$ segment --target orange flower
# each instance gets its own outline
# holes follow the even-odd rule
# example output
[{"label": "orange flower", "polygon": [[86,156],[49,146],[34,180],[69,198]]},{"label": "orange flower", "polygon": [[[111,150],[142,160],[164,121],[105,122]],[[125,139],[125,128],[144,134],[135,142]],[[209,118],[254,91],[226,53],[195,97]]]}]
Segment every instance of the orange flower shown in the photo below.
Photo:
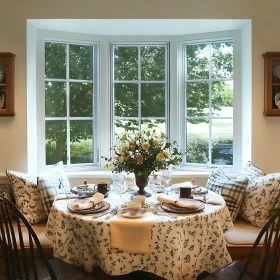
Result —
[{"label": "orange flower", "polygon": [[137,164],[141,165],[143,162],[143,155],[137,155]]},{"label": "orange flower", "polygon": [[149,143],[143,143],[142,146],[143,150],[148,150],[148,149],[150,145]]},{"label": "orange flower", "polygon": [[164,161],[165,157],[163,153],[159,153],[158,155],[157,153],[156,159],[160,161]]}]

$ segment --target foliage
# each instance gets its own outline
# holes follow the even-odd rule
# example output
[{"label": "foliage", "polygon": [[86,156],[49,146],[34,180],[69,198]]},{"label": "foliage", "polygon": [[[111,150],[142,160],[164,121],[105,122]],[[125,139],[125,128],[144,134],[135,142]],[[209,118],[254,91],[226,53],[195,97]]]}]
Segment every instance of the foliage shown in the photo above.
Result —
[{"label": "foliage", "polygon": [[[196,137],[189,137],[188,139],[187,152],[187,162],[205,164],[207,164],[209,156],[209,142],[208,138],[203,138],[195,136]],[[220,152],[221,148],[220,150],[221,145],[227,144],[231,144],[232,146],[232,138],[216,138],[212,140],[212,163],[214,163],[213,160],[221,158]]]},{"label": "foliage", "polygon": [[167,141],[167,137],[164,133],[156,134],[155,130],[151,131],[147,130],[141,132],[133,133],[126,131],[122,136],[116,135],[118,144],[116,144],[113,148],[115,155],[111,158],[102,157],[109,162],[105,167],[112,168],[112,172],[120,172],[124,171],[128,173],[133,173],[136,175],[150,175],[153,171],[166,170],[170,165],[174,166],[178,165],[182,160],[182,155],[178,150],[176,141]]},{"label": "foliage", "polygon": [[[93,122],[80,120],[79,118],[92,118],[93,108],[93,83],[93,47],[84,45],[70,44],[68,49],[66,43],[49,42],[45,43],[45,71],[46,75],[45,94],[46,128],[46,162],[51,165],[61,159],[66,164],[67,156],[67,123],[65,119],[67,115],[66,103],[69,102],[70,131],[68,144],[74,143],[93,138]],[[114,84],[115,98],[114,102],[115,122],[115,126],[127,130],[135,130],[144,123],[139,123],[139,116],[148,125],[148,129],[154,129],[156,125],[165,122],[166,97],[165,92],[165,48],[161,46],[134,46],[114,47],[114,79],[119,82]],[[232,79],[232,49],[233,45],[231,41],[208,44],[189,44],[186,49],[187,69],[187,89],[186,96],[187,112],[188,121],[192,123],[208,122],[209,94],[210,86],[212,91],[212,101],[213,110],[212,115],[218,115],[222,107],[232,107],[233,98],[231,90],[225,82],[218,79]],[[200,148],[201,143],[197,143],[198,147],[194,149],[200,157],[206,158],[208,151],[201,152]],[[210,44],[212,49],[212,69],[209,69],[209,58],[208,53]],[[188,154],[189,162],[198,162],[193,152]],[[218,80],[209,84],[209,74]],[[138,100],[139,88],[137,82],[141,77],[140,98]],[[188,150],[193,149],[194,145],[188,140]],[[65,61],[69,56],[69,68]],[[141,68],[140,78],[138,70],[140,62]],[[72,155],[73,146],[70,146],[70,154]],[[68,75],[71,81],[67,81]],[[65,93],[68,87],[69,92]]]}]

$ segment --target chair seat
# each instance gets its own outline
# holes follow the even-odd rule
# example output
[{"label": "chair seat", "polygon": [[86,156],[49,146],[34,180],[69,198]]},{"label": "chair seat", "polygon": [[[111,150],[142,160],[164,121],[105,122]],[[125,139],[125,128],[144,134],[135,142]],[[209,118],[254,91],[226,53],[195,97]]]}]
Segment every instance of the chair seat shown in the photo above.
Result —
[{"label": "chair seat", "polygon": [[[49,262],[53,269],[58,280],[97,280],[93,275],[84,271],[83,268],[72,265],[65,262],[61,260],[56,258],[51,258]],[[49,276],[49,272],[44,264],[41,265],[37,267],[38,278],[41,279],[46,280],[51,279]],[[30,279],[35,279],[31,276],[33,276],[31,271],[30,275]]]},{"label": "chair seat", "polygon": [[[230,264],[219,271],[216,272],[208,275],[209,276],[203,277],[203,280],[229,280],[229,279],[233,280],[233,279],[237,280],[239,277],[241,273],[243,268],[243,264],[240,262],[237,261]],[[255,280],[258,278],[249,272],[246,272],[242,280]]]}]

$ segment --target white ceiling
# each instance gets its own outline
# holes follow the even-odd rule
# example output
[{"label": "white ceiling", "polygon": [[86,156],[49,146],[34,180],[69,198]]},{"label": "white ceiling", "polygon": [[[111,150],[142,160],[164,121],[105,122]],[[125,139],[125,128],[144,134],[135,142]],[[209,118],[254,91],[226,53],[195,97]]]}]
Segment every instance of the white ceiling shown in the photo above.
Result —
[{"label": "white ceiling", "polygon": [[228,30],[242,29],[250,20],[244,19],[245,20],[221,19],[208,20],[194,19],[30,19],[29,22],[37,29],[43,29],[50,30],[74,32],[99,35],[178,35],[198,33],[223,31]]}]

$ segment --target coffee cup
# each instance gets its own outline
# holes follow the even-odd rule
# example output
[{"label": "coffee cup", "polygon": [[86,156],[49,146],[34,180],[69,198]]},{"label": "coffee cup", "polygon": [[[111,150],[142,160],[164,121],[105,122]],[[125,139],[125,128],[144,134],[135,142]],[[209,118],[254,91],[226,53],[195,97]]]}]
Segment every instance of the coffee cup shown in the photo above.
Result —
[{"label": "coffee cup", "polygon": [[132,201],[135,202],[139,202],[143,205],[145,202],[146,197],[142,195],[136,195],[132,197]]},{"label": "coffee cup", "polygon": [[108,192],[110,189],[110,185],[108,183],[104,182],[99,182],[98,184],[94,186],[94,190],[100,193],[104,194],[105,198],[106,197]]},{"label": "coffee cup", "polygon": [[134,216],[138,215],[142,206],[143,205],[139,202],[131,201],[133,202],[128,202],[127,204],[127,208],[130,214],[130,215]]},{"label": "coffee cup", "polygon": [[193,188],[194,190],[194,188],[187,186],[182,186],[184,187],[180,187],[180,198],[193,198],[193,196],[191,194]]}]

